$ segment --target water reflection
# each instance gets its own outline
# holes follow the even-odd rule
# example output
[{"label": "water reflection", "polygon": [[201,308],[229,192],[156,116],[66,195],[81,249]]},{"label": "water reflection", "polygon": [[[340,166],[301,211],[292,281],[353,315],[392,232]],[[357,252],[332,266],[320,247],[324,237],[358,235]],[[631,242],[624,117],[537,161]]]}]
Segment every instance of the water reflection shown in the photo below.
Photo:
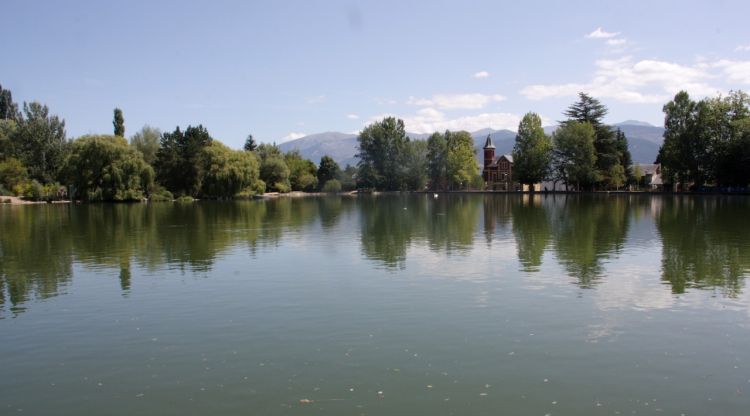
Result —
[{"label": "water reflection", "polygon": [[410,249],[427,249],[437,262],[449,262],[453,256],[467,256],[480,250],[493,251],[514,249],[520,273],[545,274],[545,266],[558,265],[580,288],[594,288],[605,279],[628,279],[610,266],[624,251],[637,249],[661,258],[661,276],[675,294],[694,288],[717,288],[723,296],[738,296],[750,271],[749,199],[738,197],[682,197],[526,195],[442,195],[437,199],[427,195],[395,195],[370,197],[282,198],[275,200],[226,203],[99,205],[1,207],[0,212],[0,316],[19,313],[35,299],[42,299],[64,292],[72,279],[75,266],[116,271],[123,294],[127,294],[140,270],[156,272],[165,268],[207,273],[222,256],[239,253],[262,260],[262,249],[274,250],[292,239],[313,235],[328,246],[357,244],[363,259],[398,274],[406,270]]}]

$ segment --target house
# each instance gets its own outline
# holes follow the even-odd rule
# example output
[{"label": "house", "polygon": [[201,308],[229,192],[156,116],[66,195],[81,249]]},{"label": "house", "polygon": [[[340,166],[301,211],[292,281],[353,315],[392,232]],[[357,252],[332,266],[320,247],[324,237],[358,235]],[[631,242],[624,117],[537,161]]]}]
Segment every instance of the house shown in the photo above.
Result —
[{"label": "house", "polygon": [[493,144],[490,136],[488,134],[485,144],[483,148],[484,154],[483,178],[486,184],[488,189],[492,190],[511,191],[521,189],[512,179],[513,159],[512,155],[503,154],[496,158],[495,153],[496,148]]},{"label": "house", "polygon": [[643,175],[643,183],[652,190],[659,191],[663,189],[663,183],[661,173],[661,164],[641,164],[640,168]]}]

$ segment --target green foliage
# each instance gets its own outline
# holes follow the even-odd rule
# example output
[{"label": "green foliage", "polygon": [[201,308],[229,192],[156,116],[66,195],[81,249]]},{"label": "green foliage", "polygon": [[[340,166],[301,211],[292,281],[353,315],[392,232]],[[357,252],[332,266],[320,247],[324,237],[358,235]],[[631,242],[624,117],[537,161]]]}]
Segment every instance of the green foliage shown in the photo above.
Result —
[{"label": "green foliage", "polygon": [[445,131],[447,153],[446,158],[446,170],[449,186],[453,189],[459,189],[468,188],[472,180],[478,173],[478,166],[474,156],[473,139],[469,133],[465,131],[453,132]]},{"label": "green foliage", "polygon": [[627,178],[626,177],[625,171],[622,165],[617,164],[612,166],[611,166],[607,176],[607,181],[609,186],[618,189],[625,184]]},{"label": "green foliage", "polygon": [[334,159],[327,155],[326,155],[321,158],[319,166],[316,173],[317,177],[318,183],[321,187],[330,180],[334,179],[338,179],[341,174],[342,173],[338,164]]},{"label": "green foliage", "polygon": [[414,190],[424,190],[428,181],[427,173],[428,163],[428,151],[427,142],[419,140],[406,142],[405,151],[403,156],[404,178],[405,189]]},{"label": "green foliage", "polygon": [[317,168],[312,161],[302,158],[298,150],[293,150],[284,155],[284,159],[290,171],[289,178],[291,189],[295,191],[304,191],[311,192],[316,190],[318,186],[318,180],[316,176]]},{"label": "green foliage", "polygon": [[174,193],[180,195],[197,195],[201,189],[201,182],[204,172],[204,165],[202,161],[203,149],[211,144],[212,139],[208,132],[201,124],[200,125],[196,127],[188,126],[184,133],[177,127],[173,133],[163,133],[161,141],[161,146],[157,153],[157,159],[155,164],[158,182]]},{"label": "green foliage", "polygon": [[192,203],[196,200],[192,197],[187,195],[185,195],[178,197],[175,201],[175,202],[180,203]]},{"label": "green foliage", "polygon": [[60,185],[57,183],[42,184],[35,180],[31,180],[16,186],[16,193],[25,199],[35,201],[51,201],[60,199],[59,195]]},{"label": "green foliage", "polygon": [[513,173],[516,177],[517,181],[522,184],[533,184],[538,183],[545,179],[548,175],[552,154],[552,145],[551,140],[544,132],[541,119],[536,113],[527,113],[520,122],[513,152]]},{"label": "green foliage", "polygon": [[578,188],[590,186],[598,179],[595,172],[596,154],[594,143],[595,131],[591,123],[571,121],[564,124],[553,133],[553,170],[557,178],[568,184],[576,184]]},{"label": "green foliage", "polygon": [[254,139],[251,133],[247,137],[243,148],[244,148],[245,151],[252,152],[256,150],[257,146],[257,144]]},{"label": "green foliage", "polygon": [[619,164],[627,168],[632,162],[627,146],[627,140],[623,133],[620,137],[602,121],[608,112],[607,108],[596,99],[584,93],[579,93],[579,101],[571,105],[564,113],[568,117],[568,121],[576,121],[582,123],[590,123],[595,131],[594,145],[596,152],[596,170],[595,174],[597,182],[602,181],[606,184],[618,180],[609,177],[610,173],[620,171],[612,168]]},{"label": "green foliage", "polygon": [[339,179],[342,185],[342,190],[347,191],[355,190],[357,186],[356,181],[357,168],[353,166],[347,164],[344,170],[339,174]]},{"label": "green foliage", "polygon": [[130,144],[137,150],[141,152],[145,161],[152,166],[156,163],[157,155],[160,145],[160,139],[162,134],[159,129],[144,125],[141,130],[131,137]]},{"label": "green foliage", "polygon": [[13,189],[17,186],[28,181],[28,174],[27,170],[20,161],[14,158],[8,158],[0,163],[0,185],[3,185],[7,189]]},{"label": "green foliage", "polygon": [[5,158],[10,157],[15,154],[12,147],[13,143],[12,139],[17,129],[17,122],[14,120],[8,120],[0,119],[0,160]]},{"label": "green foliage", "polygon": [[289,181],[290,171],[283,158],[283,157],[276,155],[269,155],[261,162],[260,171],[260,177],[269,188],[268,191],[289,192],[291,188]]},{"label": "green foliage", "polygon": [[125,133],[124,119],[122,110],[118,108],[115,108],[114,111],[113,123],[114,129],[114,135],[120,137],[124,137]]},{"label": "green foliage", "polygon": [[671,101],[664,106],[665,120],[664,142],[659,152],[658,162],[662,164],[664,180],[668,182],[678,182],[684,185],[691,184],[699,187],[709,183],[727,186],[746,186],[750,181],[750,173],[747,168],[750,157],[748,150],[747,127],[750,116],[750,98],[742,91],[731,92],[728,96],[704,99],[698,102],[693,101],[686,92],[682,91]]},{"label": "green foliage", "polygon": [[390,191],[402,189],[404,184],[404,171],[403,160],[404,150],[409,139],[407,138],[403,121],[392,117],[386,117],[382,121],[373,123],[368,126],[359,134],[358,141],[359,152],[358,173],[358,184],[363,187]]},{"label": "green foliage", "polygon": [[341,191],[342,187],[341,182],[336,179],[331,179],[327,181],[326,181],[322,189],[323,192],[330,193],[336,193]]},{"label": "green foliage", "polygon": [[153,186],[154,176],[153,169],[144,161],[141,154],[133,148],[121,136],[84,136],[74,141],[71,146],[71,151],[64,164],[60,175],[74,190],[74,198],[86,201],[134,201],[143,199],[145,194]]},{"label": "green foliage", "polygon": [[159,185],[154,185],[149,195],[149,202],[170,202],[174,200],[173,194],[164,188]]},{"label": "green foliage", "polygon": [[19,116],[17,128],[10,137],[10,156],[15,157],[21,161],[28,169],[30,177],[44,183],[54,181],[64,160],[67,149],[67,144],[65,136],[65,122],[56,116],[50,116],[48,107],[33,101],[32,103],[24,103],[24,116]]},{"label": "green foliage", "polygon": [[643,170],[640,164],[636,164],[633,168],[633,177],[635,182],[639,187],[642,183],[642,179],[643,181],[644,175]]},{"label": "green foliage", "polygon": [[427,165],[429,184],[431,189],[439,190],[446,189],[448,184],[447,167],[447,146],[446,135],[435,132],[427,139],[427,153],[428,167]]},{"label": "green foliage", "polygon": [[11,90],[3,89],[0,84],[0,120],[17,120],[20,116],[17,104],[13,102]]},{"label": "green foliage", "polygon": [[201,171],[205,173],[201,181],[201,189],[200,196],[208,198],[230,198],[244,190],[252,187],[259,178],[259,167],[258,162],[254,154],[249,152],[232,150],[216,140],[209,145],[203,148],[201,157],[203,165]]}]

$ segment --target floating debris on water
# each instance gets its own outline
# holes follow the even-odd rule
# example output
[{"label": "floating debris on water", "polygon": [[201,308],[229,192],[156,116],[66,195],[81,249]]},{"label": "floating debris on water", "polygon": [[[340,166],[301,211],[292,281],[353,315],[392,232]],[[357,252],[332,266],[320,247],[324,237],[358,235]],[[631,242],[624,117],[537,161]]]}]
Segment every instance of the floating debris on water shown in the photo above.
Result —
[{"label": "floating debris on water", "polygon": [[314,401],[309,399],[305,399],[307,398],[303,399],[300,399],[299,402],[301,404],[309,404],[314,403]]}]

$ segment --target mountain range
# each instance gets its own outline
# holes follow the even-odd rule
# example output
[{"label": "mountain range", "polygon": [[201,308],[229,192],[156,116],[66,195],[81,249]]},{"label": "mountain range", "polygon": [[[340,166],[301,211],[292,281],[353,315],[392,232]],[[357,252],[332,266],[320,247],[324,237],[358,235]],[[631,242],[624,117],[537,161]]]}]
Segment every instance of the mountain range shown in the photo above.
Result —
[{"label": "mountain range", "polygon": [[[337,132],[326,132],[305,136],[298,139],[282,143],[278,146],[285,152],[297,149],[303,157],[318,163],[324,155],[330,156],[343,168],[348,164],[355,166],[357,162],[357,135]],[[633,120],[629,120],[615,124],[612,127],[621,129],[627,137],[630,151],[634,163],[653,163],[663,140],[664,129],[644,122]],[[511,154],[515,142],[516,132],[509,130],[495,130],[487,128],[470,133],[473,138],[478,160],[481,160],[481,152],[487,136],[490,136],[496,148],[496,154]],[[426,140],[430,134],[424,134],[406,133],[413,140]],[[551,134],[557,127],[552,125],[544,128],[546,133]]]}]

